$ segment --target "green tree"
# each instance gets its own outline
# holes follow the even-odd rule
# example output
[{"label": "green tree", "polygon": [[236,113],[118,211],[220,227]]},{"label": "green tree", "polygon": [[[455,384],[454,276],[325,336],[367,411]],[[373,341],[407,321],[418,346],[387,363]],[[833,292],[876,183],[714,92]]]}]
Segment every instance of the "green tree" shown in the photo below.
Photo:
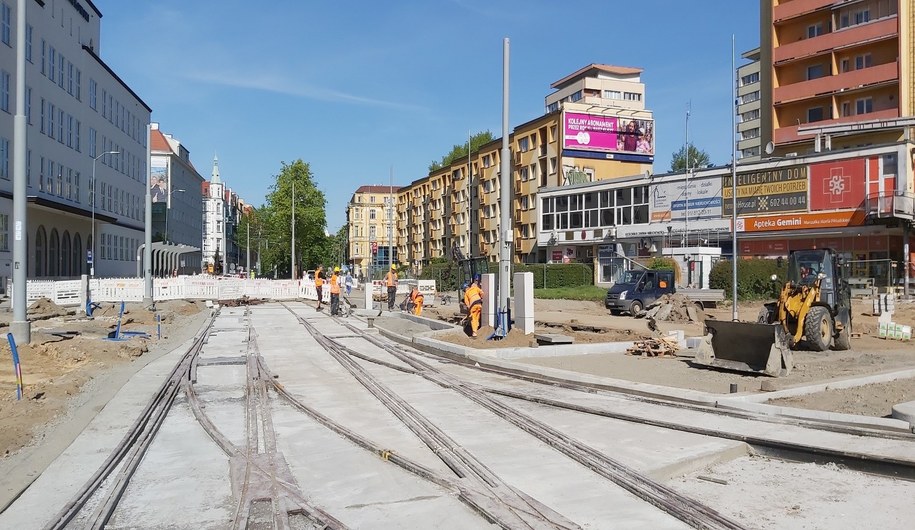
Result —
[{"label": "green tree", "polygon": [[[704,167],[710,164],[710,156],[703,150],[698,149],[691,143],[688,144],[689,164],[689,168],[693,168]],[[672,154],[672,158],[670,168],[671,172],[681,172],[687,170],[687,149],[685,145]]]},{"label": "green tree", "polygon": [[[466,160],[468,156],[468,145],[466,142],[459,145],[454,145],[451,151],[442,158],[440,162],[433,161],[428,168],[430,174],[457,161]],[[492,141],[493,137],[492,133],[488,130],[470,136],[470,154],[474,151],[479,150],[481,146]]]},{"label": "green tree", "polygon": [[274,177],[275,181],[267,196],[265,205],[258,209],[259,244],[263,245],[261,255],[262,268],[266,271],[274,270],[279,278],[288,278],[291,274],[291,256],[293,197],[293,182],[295,190],[295,254],[297,270],[299,274],[322,263],[329,264],[331,246],[326,233],[325,197],[318,187],[308,164],[299,159],[289,165],[283,161],[280,173]]}]

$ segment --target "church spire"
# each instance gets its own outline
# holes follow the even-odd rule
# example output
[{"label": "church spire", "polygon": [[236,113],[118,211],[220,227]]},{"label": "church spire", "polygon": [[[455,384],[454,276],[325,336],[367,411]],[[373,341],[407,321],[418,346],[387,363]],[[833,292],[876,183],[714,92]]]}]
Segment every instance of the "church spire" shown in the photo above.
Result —
[{"label": "church spire", "polygon": [[219,171],[218,162],[218,158],[214,153],[214,159],[211,179],[211,183],[220,183],[221,181]]}]

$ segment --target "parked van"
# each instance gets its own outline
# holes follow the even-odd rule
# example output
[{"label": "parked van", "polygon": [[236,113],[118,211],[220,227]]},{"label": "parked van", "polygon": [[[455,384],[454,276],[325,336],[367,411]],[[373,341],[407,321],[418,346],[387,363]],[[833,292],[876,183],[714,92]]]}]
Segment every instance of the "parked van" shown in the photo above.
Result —
[{"label": "parked van", "polygon": [[634,316],[663,295],[675,293],[674,276],[673,270],[627,270],[618,281],[608,290],[605,301],[605,306],[614,315],[618,315],[625,311]]}]

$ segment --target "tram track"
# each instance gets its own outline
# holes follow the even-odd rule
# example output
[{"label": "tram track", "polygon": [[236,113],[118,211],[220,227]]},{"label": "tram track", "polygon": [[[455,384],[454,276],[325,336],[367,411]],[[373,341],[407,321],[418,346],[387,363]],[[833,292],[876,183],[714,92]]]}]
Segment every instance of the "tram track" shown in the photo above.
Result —
[{"label": "tram track", "polygon": [[[450,356],[443,358],[399,344],[395,346],[370,334],[363,334],[364,339],[397,358],[402,355],[423,356],[497,375],[539,384],[546,388],[560,388],[591,395],[610,397],[653,406],[666,407],[741,420],[767,423],[860,438],[862,447],[866,447],[868,440],[883,440],[915,443],[915,434],[909,431],[888,429],[870,426],[858,426],[822,419],[805,418],[725,408],[672,398],[668,399],[608,389],[600,385],[591,385],[534,374],[530,372],[461,361]],[[883,476],[915,481],[915,460],[879,458],[864,451],[839,451],[807,444],[784,441],[657,419],[609,409],[579,405],[568,400],[518,392],[482,385],[483,391],[513,399],[645,425],[701,435],[744,442],[760,454],[805,462],[832,462],[853,469]],[[390,367],[391,363],[361,355],[367,361]],[[358,332],[358,328],[347,322],[341,323],[351,331]],[[349,348],[351,355],[358,354]]]},{"label": "tram track", "polygon": [[[696,528],[743,528],[743,526],[702,503],[681,494],[628,467],[587,445],[518,410],[500,403],[478,386],[445,373],[420,359],[415,355],[399,351],[365,333],[351,324],[344,323],[348,329],[387,351],[397,359],[408,366],[409,370],[398,366],[398,370],[412,373],[459,394],[536,438],[564,455],[672,516]],[[342,364],[359,365],[349,358],[352,349],[321,333],[308,321],[296,313],[288,305],[283,304],[324,348]],[[381,385],[369,375],[367,383],[360,381],[365,387]]]}]

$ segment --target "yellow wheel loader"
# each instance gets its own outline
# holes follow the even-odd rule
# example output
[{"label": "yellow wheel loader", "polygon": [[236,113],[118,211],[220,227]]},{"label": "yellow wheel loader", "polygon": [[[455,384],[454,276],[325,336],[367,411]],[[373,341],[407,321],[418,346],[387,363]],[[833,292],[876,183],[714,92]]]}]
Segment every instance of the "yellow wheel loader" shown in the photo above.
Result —
[{"label": "yellow wheel loader", "polygon": [[761,310],[756,323],[706,320],[707,334],[700,343],[694,363],[738,371],[755,372],[777,377],[788,375],[793,367],[792,349],[823,351],[832,348],[839,350],[849,350],[852,325],[850,290],[842,268],[838,265],[836,253],[830,249],[795,250],[789,255],[787,279],[776,302],[769,303]]}]

